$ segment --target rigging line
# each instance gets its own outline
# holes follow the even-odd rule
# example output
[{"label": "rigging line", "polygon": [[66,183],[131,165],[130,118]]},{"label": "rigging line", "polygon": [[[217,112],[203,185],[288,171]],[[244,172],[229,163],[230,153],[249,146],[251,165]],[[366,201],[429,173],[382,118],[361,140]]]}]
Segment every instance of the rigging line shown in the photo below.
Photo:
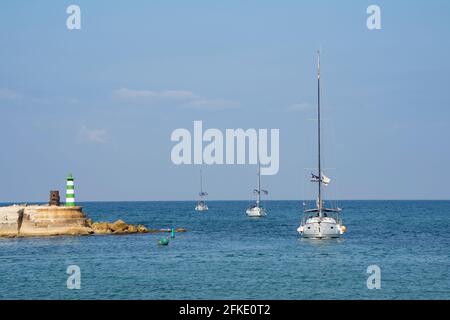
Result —
[{"label": "rigging line", "polygon": [[304,178],[302,179],[302,183],[304,187],[304,191],[303,200],[305,203],[305,209],[310,209],[311,203],[310,198],[311,200],[310,190],[311,189],[307,187],[312,185],[306,179],[304,179],[310,175],[310,172],[306,169],[303,170],[304,174]]},{"label": "rigging line", "polygon": [[[331,141],[331,145],[334,149],[330,152],[326,152],[326,157],[322,157],[323,160],[322,167],[324,170],[326,168],[325,163],[336,163],[336,149],[334,148],[335,144],[335,132],[334,128],[332,124],[334,119],[329,118],[328,126],[324,129],[322,126],[321,130],[328,133],[324,136],[329,136]],[[320,86],[320,93],[319,91],[320,99],[320,106],[323,112],[324,109],[323,106],[326,105],[326,98],[323,93],[326,87],[326,83],[322,76],[322,71],[321,69]],[[333,186],[330,186],[325,193],[328,194],[328,202],[330,202],[331,206],[337,208],[338,206],[338,202],[335,196],[336,194]],[[325,141],[322,135],[322,146],[327,145],[327,148],[322,148],[322,155],[324,150],[330,150],[330,144]],[[336,168],[328,168],[329,170]],[[325,119],[321,119],[321,123],[322,121]],[[332,180],[335,180],[334,176]]]},{"label": "rigging line", "polygon": [[[336,145],[337,147],[336,140],[337,142],[336,135],[336,131],[334,125],[332,128],[332,129],[333,149],[333,151],[332,149],[334,159],[334,163],[337,163],[338,154]],[[339,200],[336,196],[336,206],[339,207],[340,203],[339,204]]]},{"label": "rigging line", "polygon": [[[303,168],[303,169],[301,172],[301,179],[300,177],[301,183],[300,181],[301,189],[301,198],[300,196],[302,206],[302,210],[308,209],[309,202],[307,193],[308,193],[306,185],[306,177],[308,177],[309,173],[308,171],[307,173],[307,169]],[[304,203],[305,205],[302,204]]]},{"label": "rigging line", "polygon": [[[329,125],[327,126],[326,131],[328,132],[327,137],[329,136],[329,143],[330,141],[328,148],[325,149],[330,151],[326,154],[328,155],[326,158],[328,163],[333,163],[334,165],[337,161],[336,138],[336,132],[334,124],[335,124],[334,118],[330,117]],[[339,207],[339,202],[336,196],[336,191],[334,187],[333,187],[329,190],[330,192],[330,196],[334,199],[330,200],[334,207]],[[326,101],[326,97],[322,96],[322,101]],[[322,88],[327,85],[325,84],[327,83],[323,84],[323,80],[322,79]],[[333,180],[336,181],[336,177],[333,177]],[[323,106],[326,103],[322,103]],[[337,168],[333,168],[336,169],[337,172]]]}]

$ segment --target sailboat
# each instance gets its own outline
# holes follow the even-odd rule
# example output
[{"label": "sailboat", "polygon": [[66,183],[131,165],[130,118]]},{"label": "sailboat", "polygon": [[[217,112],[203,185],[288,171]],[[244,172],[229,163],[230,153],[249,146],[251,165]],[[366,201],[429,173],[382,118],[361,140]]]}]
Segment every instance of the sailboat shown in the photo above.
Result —
[{"label": "sailboat", "polygon": [[341,208],[326,208],[324,200],[323,201],[322,187],[330,185],[331,179],[324,175],[321,164],[321,129],[320,96],[321,92],[320,83],[320,52],[318,51],[317,77],[318,79],[318,102],[317,106],[318,124],[318,174],[311,174],[311,181],[318,184],[318,196],[315,209],[304,210],[303,218],[300,225],[297,230],[305,238],[323,239],[332,238],[340,238],[346,231],[346,227],[342,225]]},{"label": "sailboat", "polygon": [[205,199],[208,194],[208,193],[203,191],[203,183],[202,174],[202,170],[200,170],[200,185],[199,200],[195,208],[196,211],[208,211],[209,209],[206,203]]},{"label": "sailboat", "polygon": [[262,190],[261,187],[261,171],[260,164],[258,164],[258,180],[257,185],[258,185],[257,189],[254,189],[254,193],[256,194],[256,204],[251,206],[246,210],[246,214],[250,217],[263,217],[267,214],[265,209],[261,205],[261,194],[265,194],[265,195],[269,194],[267,190]]}]

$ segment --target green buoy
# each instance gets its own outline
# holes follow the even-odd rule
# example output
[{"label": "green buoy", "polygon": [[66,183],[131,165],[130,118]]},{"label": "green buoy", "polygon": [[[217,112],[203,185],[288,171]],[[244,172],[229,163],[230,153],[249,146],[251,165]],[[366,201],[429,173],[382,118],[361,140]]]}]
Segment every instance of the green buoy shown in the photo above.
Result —
[{"label": "green buoy", "polygon": [[171,230],[171,238],[175,238],[175,230],[173,227]]},{"label": "green buoy", "polygon": [[159,245],[163,245],[167,246],[169,243],[169,239],[165,238],[163,238],[159,240],[158,243]]}]

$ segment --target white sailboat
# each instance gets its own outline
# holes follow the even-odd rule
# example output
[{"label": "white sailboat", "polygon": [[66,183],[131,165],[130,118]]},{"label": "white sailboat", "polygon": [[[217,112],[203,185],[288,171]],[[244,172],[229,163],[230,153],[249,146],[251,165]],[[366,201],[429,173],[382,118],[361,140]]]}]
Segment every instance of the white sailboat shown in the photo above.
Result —
[{"label": "white sailboat", "polygon": [[262,193],[266,195],[268,194],[268,190],[262,190],[261,187],[261,171],[260,164],[258,164],[258,185],[257,189],[254,189],[254,193],[256,194],[256,204],[251,206],[246,210],[246,214],[250,217],[263,217],[267,215],[266,210],[261,205],[261,195]]},{"label": "white sailboat", "polygon": [[205,199],[208,194],[208,193],[203,191],[203,187],[202,170],[200,170],[200,185],[199,200],[195,208],[196,211],[208,211],[209,209],[206,203],[206,199]]},{"label": "white sailboat", "polygon": [[318,184],[318,198],[316,202],[316,208],[305,210],[303,216],[301,223],[297,231],[305,238],[323,239],[332,238],[340,238],[346,231],[346,227],[342,225],[341,208],[326,208],[322,196],[322,186],[328,186],[331,181],[332,180],[323,174],[321,164],[321,139],[320,100],[320,53],[318,50],[318,65],[317,69],[318,85],[318,106],[317,110],[318,118],[318,175],[312,174],[311,181]]}]

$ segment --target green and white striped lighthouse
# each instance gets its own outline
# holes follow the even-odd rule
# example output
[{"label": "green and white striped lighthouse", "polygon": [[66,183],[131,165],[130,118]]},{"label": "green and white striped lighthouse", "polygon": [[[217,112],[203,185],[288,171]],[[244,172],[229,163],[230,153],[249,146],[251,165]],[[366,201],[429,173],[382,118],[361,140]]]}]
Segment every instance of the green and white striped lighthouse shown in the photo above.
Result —
[{"label": "green and white striped lighthouse", "polygon": [[66,191],[66,206],[68,207],[75,206],[75,202],[74,185],[74,179],[72,175],[73,174],[69,174],[67,178]]}]

